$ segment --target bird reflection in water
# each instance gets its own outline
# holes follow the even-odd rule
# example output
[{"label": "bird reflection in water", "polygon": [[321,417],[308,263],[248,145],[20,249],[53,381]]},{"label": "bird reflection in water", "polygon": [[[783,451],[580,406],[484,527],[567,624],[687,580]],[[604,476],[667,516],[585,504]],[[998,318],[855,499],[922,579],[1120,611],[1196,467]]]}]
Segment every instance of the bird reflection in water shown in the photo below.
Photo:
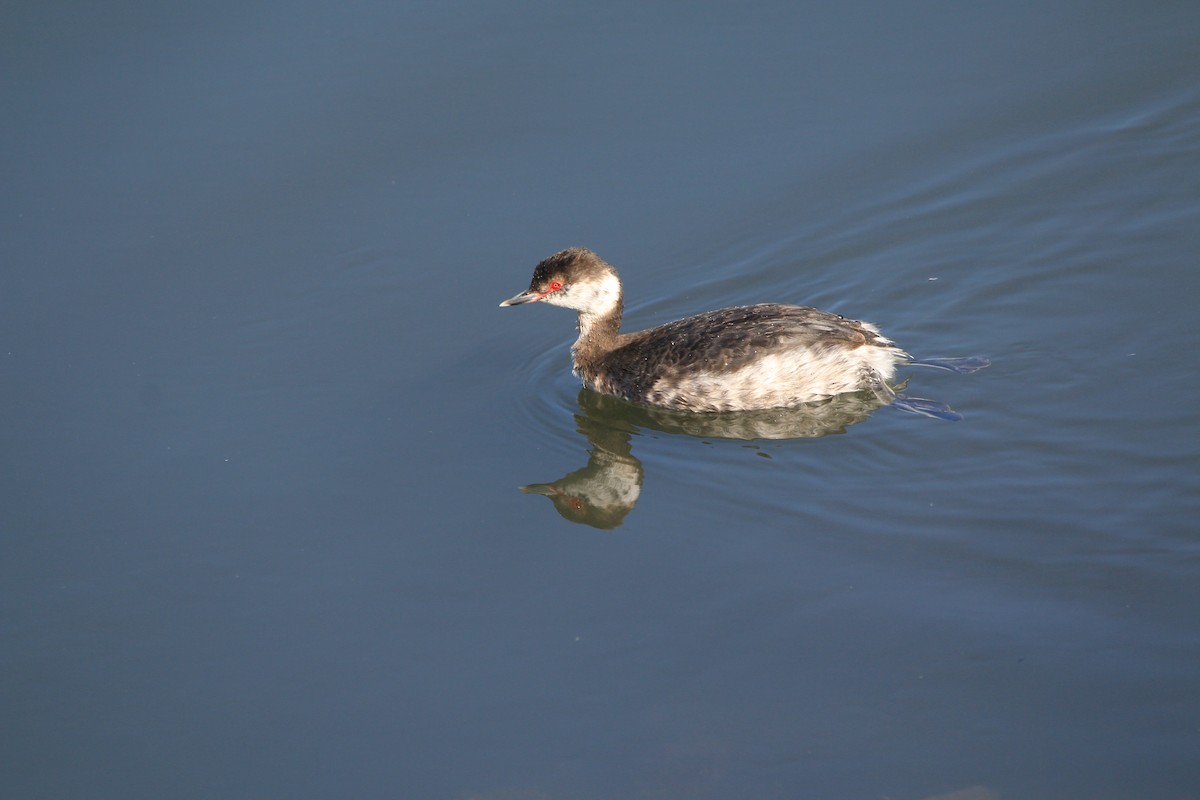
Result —
[{"label": "bird reflection in water", "polygon": [[522,492],[547,496],[564,519],[608,531],[621,525],[640,497],[644,475],[643,465],[632,453],[632,434],[641,429],[706,438],[745,440],[773,440],[816,437],[844,433],[849,427],[868,418],[876,409],[889,404],[888,399],[871,392],[838,395],[825,401],[787,408],[740,412],[706,413],[683,412],[637,405],[583,388],[578,395],[579,412],[575,416],[577,430],[587,438],[590,446],[587,465],[555,481],[521,486]]}]

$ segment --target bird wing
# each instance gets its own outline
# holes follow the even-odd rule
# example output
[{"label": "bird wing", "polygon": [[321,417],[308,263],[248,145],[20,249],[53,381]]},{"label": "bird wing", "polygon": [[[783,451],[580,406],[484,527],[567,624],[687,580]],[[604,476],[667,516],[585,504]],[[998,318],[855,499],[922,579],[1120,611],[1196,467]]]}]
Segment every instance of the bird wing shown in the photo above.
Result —
[{"label": "bird wing", "polygon": [[661,370],[683,369],[732,370],[765,353],[797,347],[818,347],[839,345],[856,347],[883,338],[854,321],[810,307],[774,304],[762,304],[716,310],[629,335],[614,354],[640,362],[652,359],[655,364],[641,363],[642,368],[651,367]]}]

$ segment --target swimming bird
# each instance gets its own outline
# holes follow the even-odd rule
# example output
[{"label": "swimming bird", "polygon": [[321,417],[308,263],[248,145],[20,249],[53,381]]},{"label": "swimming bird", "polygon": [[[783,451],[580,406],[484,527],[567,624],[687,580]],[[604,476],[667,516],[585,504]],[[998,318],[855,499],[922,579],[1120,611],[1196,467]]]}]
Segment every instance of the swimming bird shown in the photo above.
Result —
[{"label": "swimming bird", "polygon": [[723,308],[633,333],[620,333],[623,311],[623,288],[615,268],[589,249],[569,247],[536,264],[529,289],[499,304],[503,307],[542,302],[577,311],[579,337],[572,347],[574,374],[595,391],[639,404],[693,412],[725,412],[790,407],[824,400],[841,394],[867,391],[903,409],[945,418],[959,417],[942,403],[897,395],[892,386],[898,364],[923,365],[969,374],[990,364],[984,357],[916,360],[881,333],[877,326],[806,306],[763,304]]}]

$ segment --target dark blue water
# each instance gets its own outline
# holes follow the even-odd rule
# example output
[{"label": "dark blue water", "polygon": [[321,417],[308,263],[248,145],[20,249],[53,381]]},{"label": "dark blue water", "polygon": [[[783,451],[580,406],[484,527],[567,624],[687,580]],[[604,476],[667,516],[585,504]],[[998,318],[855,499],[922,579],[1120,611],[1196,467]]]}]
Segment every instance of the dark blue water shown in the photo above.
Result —
[{"label": "dark blue water", "polygon": [[[541,4],[518,8],[459,4],[8,6],[0,30],[4,191],[0,193],[0,582],[0,794],[7,797],[819,798],[1200,798],[1200,417],[1195,310],[1200,294],[1200,10],[1187,3],[872,4],[860,7]],[[580,390],[567,368],[574,320],[560,308],[495,306],[524,287],[537,260],[567,245],[591,246],[623,272],[631,329],[722,305],[761,301],[801,302],[872,322],[917,356],[988,355],[993,367],[972,376],[911,370],[907,392],[950,404],[965,417],[957,424],[843,402],[821,416],[784,414],[710,424],[618,406]]]}]

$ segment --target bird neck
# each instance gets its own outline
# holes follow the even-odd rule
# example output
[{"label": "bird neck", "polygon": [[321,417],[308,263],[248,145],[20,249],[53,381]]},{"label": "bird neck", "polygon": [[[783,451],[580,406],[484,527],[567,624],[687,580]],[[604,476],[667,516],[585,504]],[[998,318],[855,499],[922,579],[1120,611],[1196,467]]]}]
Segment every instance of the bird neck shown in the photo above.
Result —
[{"label": "bird neck", "polygon": [[623,312],[623,305],[619,299],[613,307],[602,313],[579,312],[578,321],[579,337],[572,349],[576,356],[577,362],[581,357],[588,358],[603,354],[614,348],[619,335]]}]

